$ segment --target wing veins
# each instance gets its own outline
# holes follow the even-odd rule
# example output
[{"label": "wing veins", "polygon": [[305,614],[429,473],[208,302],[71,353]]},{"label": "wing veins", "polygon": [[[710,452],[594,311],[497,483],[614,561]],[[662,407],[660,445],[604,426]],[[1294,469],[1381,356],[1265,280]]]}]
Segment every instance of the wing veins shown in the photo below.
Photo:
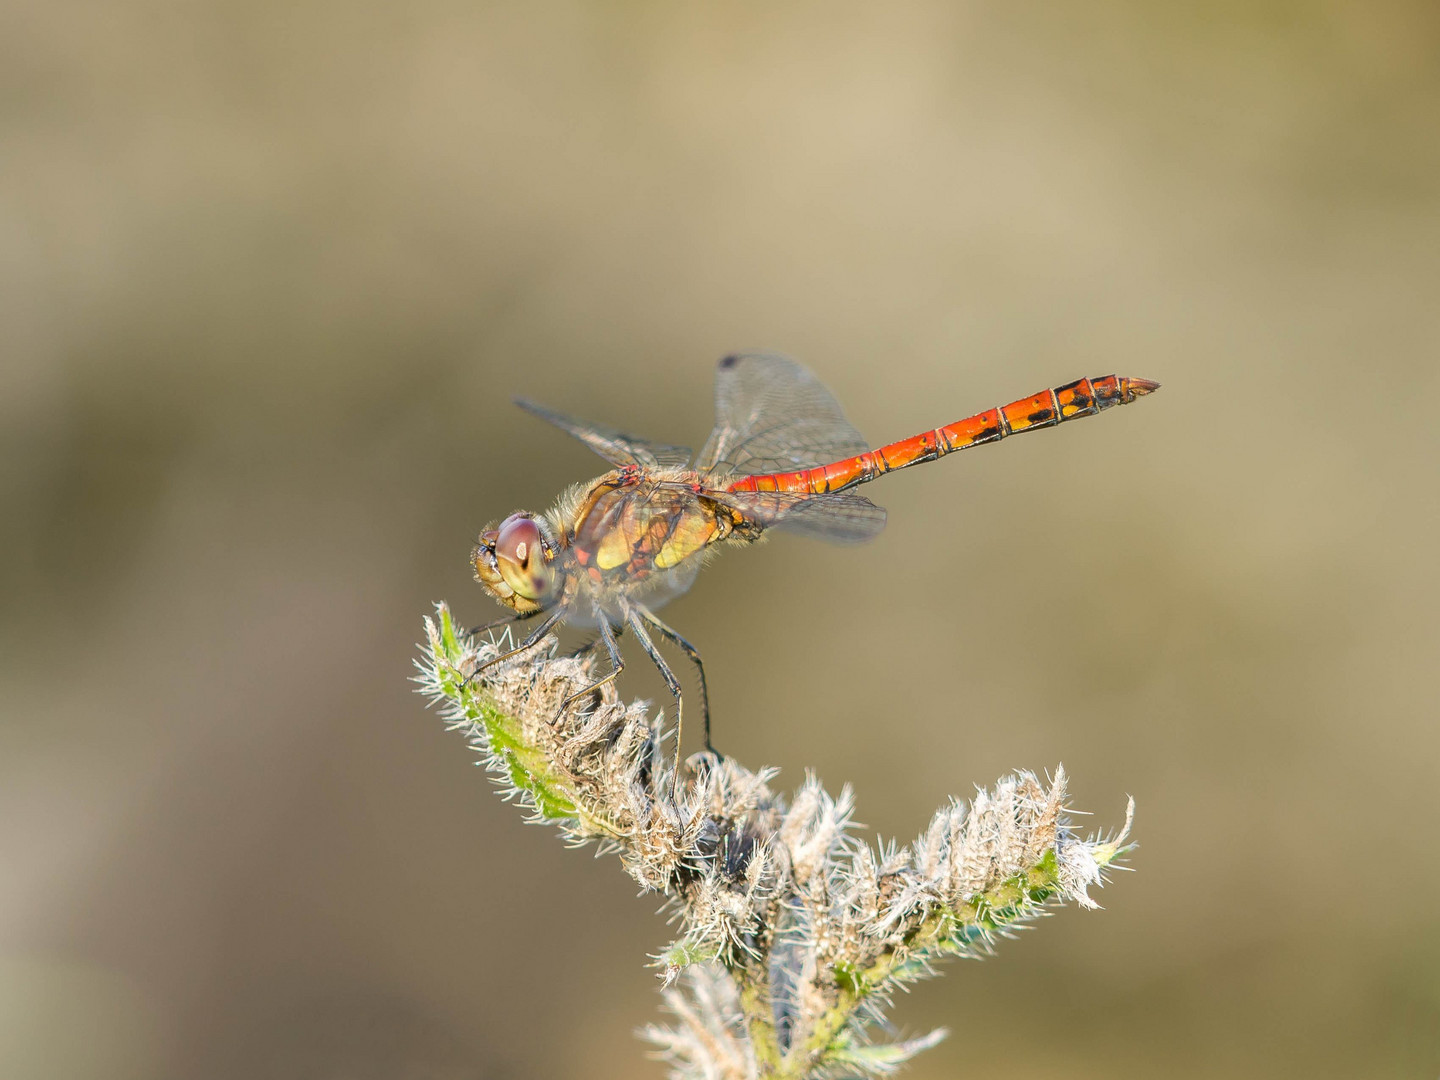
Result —
[{"label": "wing veins", "polygon": [[516,397],[513,402],[524,410],[564,431],[585,444],[593,451],[610,463],[617,466],[636,465],[649,468],[688,464],[693,453],[689,448],[651,441],[627,435],[605,425],[582,421],[554,411],[522,397]]}]

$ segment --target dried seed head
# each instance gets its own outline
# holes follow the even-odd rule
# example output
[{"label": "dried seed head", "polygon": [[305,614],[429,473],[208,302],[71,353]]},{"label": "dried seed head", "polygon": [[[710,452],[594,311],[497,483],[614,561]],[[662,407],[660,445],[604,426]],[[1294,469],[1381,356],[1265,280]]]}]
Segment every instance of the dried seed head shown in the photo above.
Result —
[{"label": "dried seed head", "polygon": [[523,802],[533,820],[555,824],[569,843],[600,842],[645,889],[661,893],[681,924],[679,938],[656,959],[665,980],[665,1001],[678,1023],[645,1029],[676,1077],[735,1080],[761,1075],[880,1077],[943,1036],[943,1031],[904,1043],[871,1043],[868,1031],[897,987],[933,973],[936,959],[987,953],[996,941],[1060,900],[1095,907],[1087,892],[1123,852],[1134,809],[1114,839],[1082,839],[1073,833],[1065,810],[1066,774],[1058,767],[1050,784],[1021,771],[976,794],[968,807],[954,799],[939,809],[922,836],[909,846],[869,846],[853,837],[853,795],[848,787],[835,799],[809,774],[789,806],[768,787],[774,771],[751,772],[732,759],[698,755],[689,762],[681,802],[670,797],[672,766],[662,751],[662,721],[642,702],[623,705],[609,683],[566,711],[561,703],[595,681],[588,658],[558,657],[553,639],[471,676],[510,644],[463,635],[443,604],[429,621],[418,681],[450,725],[465,732],[507,795]]}]

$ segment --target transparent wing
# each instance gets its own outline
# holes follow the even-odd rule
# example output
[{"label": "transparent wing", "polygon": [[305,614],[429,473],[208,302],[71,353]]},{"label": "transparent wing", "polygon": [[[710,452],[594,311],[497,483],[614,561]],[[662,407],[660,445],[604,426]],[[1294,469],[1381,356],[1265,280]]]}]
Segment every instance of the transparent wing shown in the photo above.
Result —
[{"label": "transparent wing", "polygon": [[[625,599],[641,600],[652,612],[688,591],[693,584],[702,566],[703,560],[695,557],[669,570],[656,572],[647,577],[641,587],[625,592]],[[613,593],[598,595],[595,600],[614,625],[624,625],[624,611],[619,594]],[[566,616],[566,623],[580,628],[592,628],[597,624],[590,608],[576,604],[572,613]]]},{"label": "transparent wing", "polygon": [[703,560],[699,558],[692,558],[669,570],[655,573],[646,579],[644,586],[632,595],[637,599],[642,600],[649,609],[655,610],[688,591],[693,584],[701,568]]},{"label": "transparent wing", "polygon": [[834,397],[807,369],[785,357],[767,354],[739,354],[723,358],[716,369],[716,425],[695,465],[700,472],[752,475],[810,467],[854,456],[870,447],[845,417]]},{"label": "transparent wing", "polygon": [[709,496],[739,511],[749,519],[763,526],[834,543],[861,543],[872,539],[884,529],[887,519],[886,510],[858,494],[843,492],[813,495],[782,492],[759,492],[741,491]]},{"label": "transparent wing", "polygon": [[612,464],[617,466],[636,465],[649,468],[687,465],[692,457],[691,449],[641,439],[626,435],[605,426],[577,420],[555,412],[526,399],[516,397],[515,403],[523,409],[565,431],[581,441]]}]

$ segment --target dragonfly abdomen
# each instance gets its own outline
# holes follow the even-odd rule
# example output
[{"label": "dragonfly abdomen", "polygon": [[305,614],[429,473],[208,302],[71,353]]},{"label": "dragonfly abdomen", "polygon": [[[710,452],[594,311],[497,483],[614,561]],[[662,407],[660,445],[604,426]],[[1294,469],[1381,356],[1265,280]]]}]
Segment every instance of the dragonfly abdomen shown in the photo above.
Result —
[{"label": "dragonfly abdomen", "polygon": [[1039,393],[859,455],[807,469],[742,477],[728,485],[730,491],[777,491],[808,494],[835,492],[869,481],[887,473],[977,445],[998,441],[1008,436],[1090,416],[1118,404],[1126,404],[1157,389],[1159,384],[1148,380],[1110,375],[1093,379],[1084,379]]}]

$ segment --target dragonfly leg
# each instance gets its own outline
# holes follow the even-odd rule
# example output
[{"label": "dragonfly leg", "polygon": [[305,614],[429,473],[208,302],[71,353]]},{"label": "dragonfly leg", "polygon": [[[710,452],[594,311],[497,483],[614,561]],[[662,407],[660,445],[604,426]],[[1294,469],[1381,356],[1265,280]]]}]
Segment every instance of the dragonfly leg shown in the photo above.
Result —
[{"label": "dragonfly leg", "polygon": [[708,689],[702,659],[697,649],[676,631],[644,607],[636,605],[634,609],[640,617],[658,632],[679,647],[694,664],[698,672],[705,748],[707,752],[712,754],[718,758],[722,756],[713,747],[711,740],[710,710],[708,700]]},{"label": "dragonfly leg", "polygon": [[[565,655],[569,658],[579,658],[588,654],[595,652],[603,646],[603,642],[598,630],[595,637],[578,646]],[[619,638],[623,636],[624,626],[613,627],[618,644]]]},{"label": "dragonfly leg", "polygon": [[526,620],[539,612],[532,611],[524,613],[512,613],[488,623],[469,629],[466,633],[471,637],[488,630],[492,630]]},{"label": "dragonfly leg", "polygon": [[557,607],[545,618],[539,627],[518,646],[495,657],[474,669],[461,684],[462,690],[482,671],[531,648],[541,640],[563,617],[566,610],[562,607]]},{"label": "dragonfly leg", "polygon": [[611,671],[602,678],[590,685],[567,696],[561,704],[561,714],[576,700],[595,692],[618,677],[625,668],[624,659],[619,652],[615,634],[606,618],[601,613],[599,621],[600,640],[605,646],[611,665]]},{"label": "dragonfly leg", "polygon": [[676,757],[672,788],[672,798],[678,805],[679,797],[680,756],[683,732],[683,702],[681,684],[655,646],[638,611],[632,607],[627,607],[625,611],[626,622],[636,639],[658,669],[676,703],[677,732],[676,737]]}]

